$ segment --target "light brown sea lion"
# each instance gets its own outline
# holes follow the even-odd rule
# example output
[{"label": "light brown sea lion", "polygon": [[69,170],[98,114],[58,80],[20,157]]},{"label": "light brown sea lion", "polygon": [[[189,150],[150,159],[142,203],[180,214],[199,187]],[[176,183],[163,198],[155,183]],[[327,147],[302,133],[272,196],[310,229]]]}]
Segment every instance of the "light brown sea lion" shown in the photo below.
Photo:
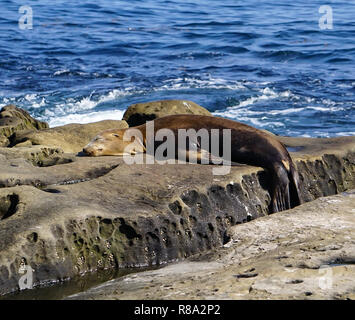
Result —
[{"label": "light brown sea lion", "polygon": [[[201,129],[206,129],[210,134],[212,129],[217,129],[221,132],[225,129],[231,129],[231,161],[251,165],[263,167],[272,175],[272,197],[271,208],[273,212],[285,210],[300,204],[302,202],[299,191],[299,179],[297,171],[287,150],[284,145],[271,135],[250,126],[231,120],[218,117],[195,115],[171,115],[154,120],[154,134],[161,129],[170,129],[178,138],[178,129],[193,129],[197,131]],[[136,139],[133,141],[124,141],[123,137],[126,131],[132,128],[126,129],[107,130],[101,133],[92,140],[82,151],[87,155],[92,156],[115,155],[123,155],[127,150],[127,145],[131,148],[127,151],[133,154],[139,152],[146,152],[147,148],[146,123],[137,127],[133,127],[141,132],[142,140]],[[155,142],[155,149],[160,144]]]}]

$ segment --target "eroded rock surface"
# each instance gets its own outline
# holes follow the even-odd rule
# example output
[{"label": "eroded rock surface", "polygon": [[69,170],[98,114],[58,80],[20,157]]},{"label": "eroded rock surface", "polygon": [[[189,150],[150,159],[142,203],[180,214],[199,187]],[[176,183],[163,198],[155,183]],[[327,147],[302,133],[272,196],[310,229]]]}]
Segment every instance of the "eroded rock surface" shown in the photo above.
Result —
[{"label": "eroded rock surface", "polygon": [[[59,148],[36,145],[36,146],[27,147],[9,148],[0,148],[0,160],[3,160],[0,166],[4,171],[3,173],[0,169],[0,176],[7,173],[7,174],[11,172],[13,168],[21,168],[20,162],[21,163],[26,166],[26,160],[34,166],[43,167],[72,162],[76,160],[75,155],[73,154],[64,154],[63,150]],[[19,176],[21,176],[21,172],[19,172]],[[7,162],[6,160],[12,160]]]},{"label": "eroded rock surface", "polygon": [[6,147],[10,145],[13,134],[25,130],[39,130],[43,129],[48,128],[48,124],[44,122],[39,121],[33,118],[24,110],[17,107],[13,105],[9,105],[4,107],[0,111],[0,147]]},{"label": "eroded rock surface", "polygon": [[32,131],[22,132],[16,133],[13,139],[13,145],[16,147],[23,146],[40,145],[49,146],[53,148],[59,148],[68,153],[77,153],[82,151],[83,147],[87,144],[100,132],[109,129],[120,129],[127,128],[128,124],[124,121],[116,120],[102,120],[104,121],[86,124],[70,124],[58,127],[42,130],[40,132]]},{"label": "eroded rock surface", "polygon": [[[35,284],[50,280],[60,280],[79,274],[100,269],[155,265],[183,259],[229,243],[232,235],[229,229],[235,225],[268,215],[270,201],[268,175],[260,168],[245,166],[235,166],[227,176],[212,176],[212,165],[127,165],[120,157],[105,157],[93,158],[73,156],[73,162],[48,166],[33,166],[34,162],[26,156],[15,157],[11,152],[0,152],[0,263],[0,294],[5,293],[18,288],[20,264],[30,264],[35,271]],[[300,173],[303,197],[307,202],[323,196],[336,194],[355,187],[355,137],[314,140],[279,138],[297,151],[292,154]],[[25,149],[30,147],[10,148],[26,154]]]},{"label": "eroded rock surface", "polygon": [[134,104],[128,107],[126,111],[123,116],[123,120],[127,121],[130,127],[139,125],[143,124],[147,121],[154,120],[154,119],[169,115],[182,114],[209,115],[212,115],[208,110],[197,104],[191,101],[183,100],[160,100],[162,101],[157,101]]},{"label": "eroded rock surface", "polygon": [[180,299],[188,300],[199,299],[355,299],[355,189],[336,196],[321,198],[293,209],[261,218],[246,224],[234,226],[230,229],[230,241],[218,250],[212,250],[207,254],[197,255],[184,262],[175,264],[156,270],[126,276],[118,280],[114,280],[73,296],[68,299]]}]

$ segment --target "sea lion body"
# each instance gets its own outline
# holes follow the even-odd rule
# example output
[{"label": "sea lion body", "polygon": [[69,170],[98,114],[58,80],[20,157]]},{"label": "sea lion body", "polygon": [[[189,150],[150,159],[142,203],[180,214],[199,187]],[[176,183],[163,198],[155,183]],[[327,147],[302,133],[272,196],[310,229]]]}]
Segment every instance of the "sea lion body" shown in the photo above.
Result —
[{"label": "sea lion body", "polygon": [[[290,208],[301,203],[299,191],[299,180],[297,172],[292,160],[287,150],[284,145],[271,135],[258,129],[252,127],[232,120],[211,116],[191,115],[171,115],[154,120],[154,134],[161,129],[168,129],[174,132],[174,136],[178,138],[178,129],[193,129],[197,131],[201,129],[207,129],[210,134],[213,129],[218,129],[220,133],[220,140],[223,139],[222,133],[224,129],[231,129],[231,161],[251,165],[263,167],[272,174],[272,211],[276,212]],[[91,156],[108,155],[123,155],[126,147],[131,143],[132,153],[139,152],[146,152],[147,141],[146,130],[147,123],[133,128],[140,131],[143,137],[142,141],[123,141],[123,135],[127,129],[107,130],[101,133],[87,146],[83,150],[86,154]],[[161,142],[154,145],[156,149]],[[222,148],[222,142],[218,144]]]}]

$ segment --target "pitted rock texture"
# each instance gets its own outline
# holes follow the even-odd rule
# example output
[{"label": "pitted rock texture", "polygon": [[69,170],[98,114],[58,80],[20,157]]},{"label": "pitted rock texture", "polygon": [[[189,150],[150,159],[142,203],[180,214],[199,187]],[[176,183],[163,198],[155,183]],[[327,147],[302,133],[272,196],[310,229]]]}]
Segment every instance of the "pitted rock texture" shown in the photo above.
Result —
[{"label": "pitted rock texture", "polygon": [[169,115],[182,114],[210,115],[212,114],[208,110],[197,104],[191,101],[183,100],[162,100],[160,101],[156,101],[140,103],[129,106],[123,116],[123,120],[126,120],[130,127],[139,125],[143,124],[147,121],[154,120],[154,119]]},{"label": "pitted rock texture", "polygon": [[[43,151],[44,146],[23,146],[16,148],[0,148],[0,294],[18,289],[19,271],[20,264],[28,263],[35,271],[35,284],[53,280],[60,280],[80,274],[101,269],[147,266],[182,260],[192,255],[222,246],[231,240],[230,228],[235,225],[268,215],[270,180],[267,172],[259,168],[242,165],[233,167],[227,176],[213,176],[212,165],[137,165],[128,165],[119,157],[105,157],[91,158],[62,153],[72,161],[62,163],[51,161],[52,154]],[[355,187],[355,138],[351,137],[328,139],[299,139],[278,137],[288,146],[298,151],[292,154],[299,170],[302,187],[302,196],[307,202],[322,196],[332,195]],[[43,164],[48,158],[47,166],[36,162],[36,154],[41,155]]]},{"label": "pitted rock texture", "polygon": [[[18,159],[18,161],[23,162],[27,160],[29,162],[34,166],[41,167],[53,166],[54,165],[72,162],[75,161],[75,156],[72,154],[64,154],[63,150],[59,148],[41,146],[36,146],[27,147],[7,148],[0,148],[0,159],[2,158],[5,160],[13,160]],[[19,167],[12,162],[9,162],[11,167]],[[2,164],[6,166],[6,163]]]},{"label": "pitted rock texture", "polygon": [[24,110],[17,107],[13,105],[9,105],[4,107],[0,110],[0,147],[5,147],[10,146],[13,135],[17,132],[28,130],[39,130],[43,129],[48,128],[48,124],[44,122],[39,121],[33,118]]},{"label": "pitted rock texture", "polygon": [[34,131],[20,132],[14,135],[12,144],[16,147],[22,146],[41,145],[49,146],[53,148],[59,148],[68,153],[77,153],[82,151],[83,147],[87,144],[99,133],[105,130],[112,129],[120,129],[127,128],[128,124],[124,121],[116,120],[102,120],[104,121],[86,124],[70,124],[53,128],[42,130],[39,132]]},{"label": "pitted rock texture", "polygon": [[355,189],[338,195],[320,198],[290,210],[273,214],[242,225],[237,225],[230,228],[231,240],[222,247],[211,250],[207,253],[198,254],[185,260],[156,270],[139,273],[108,282],[78,294],[68,297],[68,299],[106,300],[116,299],[133,300],[174,299],[182,300],[207,299],[248,299],[355,299]]}]

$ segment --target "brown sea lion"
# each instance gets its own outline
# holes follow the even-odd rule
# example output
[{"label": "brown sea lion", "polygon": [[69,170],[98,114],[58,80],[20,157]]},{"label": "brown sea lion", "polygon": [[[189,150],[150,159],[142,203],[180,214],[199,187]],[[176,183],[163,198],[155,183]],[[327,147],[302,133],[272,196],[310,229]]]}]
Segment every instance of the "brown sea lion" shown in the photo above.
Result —
[{"label": "brown sea lion", "polygon": [[[263,167],[272,175],[272,195],[271,210],[274,212],[285,210],[300,204],[302,202],[299,191],[299,179],[297,171],[293,162],[285,146],[273,136],[253,127],[231,120],[218,117],[195,115],[172,115],[159,118],[154,120],[154,134],[161,129],[170,129],[178,138],[178,130],[183,129],[193,129],[197,131],[201,129],[206,129],[210,134],[212,129],[218,129],[220,133],[225,129],[230,129],[231,135],[231,161],[233,162]],[[118,155],[123,155],[127,152],[133,154],[147,151],[146,124],[127,129],[106,130],[94,138],[82,151],[89,156]],[[124,141],[123,136],[128,129],[137,129],[141,134],[142,139],[135,139],[132,141]],[[159,144],[155,141],[155,150]],[[197,141],[198,147],[201,147]]]}]

